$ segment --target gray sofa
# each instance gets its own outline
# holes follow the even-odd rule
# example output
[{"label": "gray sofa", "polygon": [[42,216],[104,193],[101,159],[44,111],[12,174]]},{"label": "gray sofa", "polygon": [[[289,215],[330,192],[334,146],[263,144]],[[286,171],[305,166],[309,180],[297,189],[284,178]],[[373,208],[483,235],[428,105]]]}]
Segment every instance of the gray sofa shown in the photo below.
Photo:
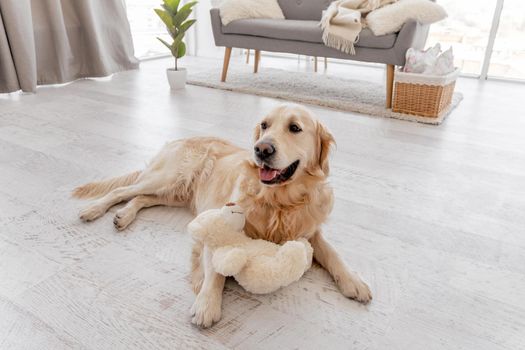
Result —
[{"label": "gray sofa", "polygon": [[405,54],[408,48],[412,47],[423,48],[427,37],[429,26],[413,21],[406,22],[398,33],[381,36],[376,36],[368,29],[363,29],[356,44],[356,55],[349,55],[324,45],[322,41],[322,30],[319,25],[322,13],[329,5],[332,0],[278,0],[286,19],[282,20],[274,19],[245,19],[233,21],[224,27],[221,22],[219,9],[215,8],[210,10],[215,45],[227,48],[225,52],[221,82],[226,80],[230,57],[232,48],[255,49],[255,59],[254,72],[257,72],[261,51],[281,52],[319,57],[325,57],[387,64],[386,105],[390,109],[392,96],[394,68],[405,64]]}]

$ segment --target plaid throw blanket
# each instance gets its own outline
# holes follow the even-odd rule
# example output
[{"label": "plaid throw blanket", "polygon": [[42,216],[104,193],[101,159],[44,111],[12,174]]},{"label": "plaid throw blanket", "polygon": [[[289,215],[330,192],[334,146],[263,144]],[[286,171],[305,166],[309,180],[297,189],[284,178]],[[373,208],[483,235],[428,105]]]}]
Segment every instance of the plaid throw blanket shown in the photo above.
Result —
[{"label": "plaid throw blanket", "polygon": [[355,50],[354,45],[359,39],[359,34],[366,25],[366,15],[372,11],[397,1],[398,0],[338,0],[331,3],[327,9],[323,14],[320,24],[323,30],[323,41],[326,46],[332,47],[351,55],[355,55]]}]

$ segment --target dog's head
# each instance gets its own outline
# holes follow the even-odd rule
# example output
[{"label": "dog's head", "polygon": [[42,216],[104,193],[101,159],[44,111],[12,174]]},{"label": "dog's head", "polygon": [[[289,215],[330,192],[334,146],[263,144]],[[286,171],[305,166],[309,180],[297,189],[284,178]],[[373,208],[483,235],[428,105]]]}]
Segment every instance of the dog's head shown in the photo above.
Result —
[{"label": "dog's head", "polygon": [[262,183],[269,186],[277,186],[290,183],[304,175],[326,177],[329,171],[328,156],[331,147],[334,142],[334,138],[324,125],[315,119],[310,111],[298,105],[286,104],[273,109],[254,129],[254,160],[259,169],[259,178]]}]

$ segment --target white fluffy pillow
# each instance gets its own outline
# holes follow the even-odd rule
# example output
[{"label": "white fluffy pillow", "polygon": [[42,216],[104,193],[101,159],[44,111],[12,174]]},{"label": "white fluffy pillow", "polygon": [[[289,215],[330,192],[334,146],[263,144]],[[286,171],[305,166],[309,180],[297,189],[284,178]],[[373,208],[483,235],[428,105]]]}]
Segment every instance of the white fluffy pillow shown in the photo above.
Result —
[{"label": "white fluffy pillow", "polygon": [[443,7],[429,0],[402,0],[390,5],[386,6],[371,12],[366,18],[368,26],[375,36],[398,32],[406,21],[413,19],[423,24],[429,24],[437,22],[447,17],[447,14]]},{"label": "white fluffy pillow", "polygon": [[219,5],[221,20],[223,25],[226,25],[232,21],[240,19],[253,18],[260,18],[283,19],[285,18],[277,0],[223,0]]}]

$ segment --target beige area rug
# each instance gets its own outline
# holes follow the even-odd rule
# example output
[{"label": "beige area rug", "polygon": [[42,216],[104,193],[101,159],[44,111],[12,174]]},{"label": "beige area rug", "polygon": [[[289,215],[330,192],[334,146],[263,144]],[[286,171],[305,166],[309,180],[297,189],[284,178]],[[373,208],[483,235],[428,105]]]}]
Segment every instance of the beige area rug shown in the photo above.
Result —
[{"label": "beige area rug", "polygon": [[360,113],[368,115],[398,119],[429,124],[440,124],[445,118],[459,103],[463,98],[461,93],[455,93],[450,107],[437,118],[429,118],[393,112],[385,107],[385,85],[359,80],[353,80],[319,73],[286,71],[272,68],[261,69],[258,74],[253,74],[251,71],[231,68],[228,74],[227,82],[220,83],[220,69],[214,69],[188,75],[188,84],[257,95],[328,107],[340,110]]}]

